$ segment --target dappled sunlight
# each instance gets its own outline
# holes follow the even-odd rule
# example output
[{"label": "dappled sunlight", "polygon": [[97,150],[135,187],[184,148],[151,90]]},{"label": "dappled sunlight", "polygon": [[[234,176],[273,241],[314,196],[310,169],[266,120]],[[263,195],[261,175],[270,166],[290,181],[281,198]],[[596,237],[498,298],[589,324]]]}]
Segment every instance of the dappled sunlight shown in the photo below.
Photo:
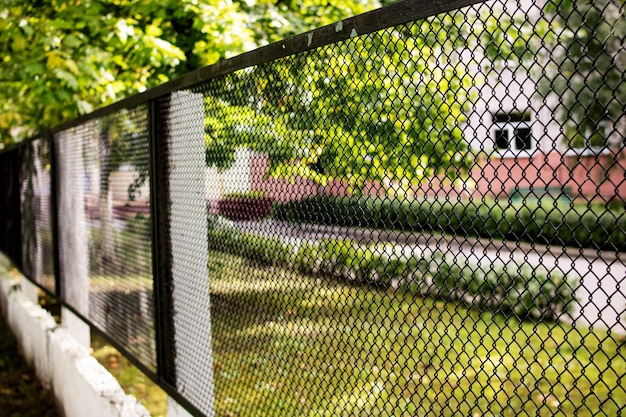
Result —
[{"label": "dappled sunlight", "polygon": [[[590,416],[599,410],[617,412],[619,405],[610,399],[626,394],[617,384],[625,375],[626,363],[620,355],[620,343],[605,332],[576,329],[560,323],[522,322],[440,301],[365,287],[356,287],[322,276],[312,277],[267,266],[260,268],[242,258],[220,254],[220,275],[212,287],[212,300],[218,299],[212,310],[218,412],[224,414],[237,411],[261,416],[280,403],[285,414],[297,414],[305,409],[328,410],[340,407],[348,415],[379,412],[387,408],[392,415],[403,415],[410,410],[435,410],[442,415],[452,415],[458,410],[468,413],[487,407],[504,415],[517,415],[516,401],[530,414],[547,415],[558,409]],[[582,403],[586,390],[594,386],[595,397]],[[322,408],[314,405],[322,392],[327,401]],[[230,310],[228,305],[238,305],[240,310]],[[236,319],[238,326],[229,325]]]}]

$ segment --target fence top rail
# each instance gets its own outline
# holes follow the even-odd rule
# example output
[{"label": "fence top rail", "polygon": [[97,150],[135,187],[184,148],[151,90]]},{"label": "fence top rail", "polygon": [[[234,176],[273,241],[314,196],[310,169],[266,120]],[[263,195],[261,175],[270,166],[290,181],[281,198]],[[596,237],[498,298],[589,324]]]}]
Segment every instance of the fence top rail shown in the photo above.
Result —
[{"label": "fence top rail", "polygon": [[6,152],[25,143],[80,125],[91,120],[97,119],[123,109],[132,108],[146,103],[154,99],[245,68],[262,64],[317,48],[406,23],[482,2],[485,0],[404,0],[393,4],[291,37],[193,71],[141,93],[136,94],[52,128],[47,132],[40,132],[28,139],[14,145],[5,147],[0,153]]}]

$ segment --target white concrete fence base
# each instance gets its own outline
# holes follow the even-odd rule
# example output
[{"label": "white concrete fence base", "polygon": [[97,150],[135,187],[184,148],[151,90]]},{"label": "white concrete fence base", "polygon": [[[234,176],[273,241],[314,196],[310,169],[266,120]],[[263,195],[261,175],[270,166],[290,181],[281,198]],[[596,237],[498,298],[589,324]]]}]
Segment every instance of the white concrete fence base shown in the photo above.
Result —
[{"label": "white concrete fence base", "polygon": [[167,417],[192,417],[192,415],[184,408],[174,400],[170,396],[167,399]]},{"label": "white concrete fence base", "polygon": [[[117,380],[93,357],[89,355],[88,343],[77,341],[65,327],[59,326],[48,312],[41,308],[33,298],[32,285],[27,282],[4,255],[0,252],[0,309],[17,340],[25,360],[32,367],[45,388],[50,389],[53,393],[60,411],[65,417],[149,417],[149,412],[135,398],[124,393]],[[20,289],[21,284],[26,288],[26,294]]]}]

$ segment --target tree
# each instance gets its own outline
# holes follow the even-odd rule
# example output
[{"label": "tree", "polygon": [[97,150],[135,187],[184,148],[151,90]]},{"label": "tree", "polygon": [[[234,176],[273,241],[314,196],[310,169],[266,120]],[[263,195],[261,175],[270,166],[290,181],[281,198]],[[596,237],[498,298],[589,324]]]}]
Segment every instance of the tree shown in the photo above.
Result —
[{"label": "tree", "polygon": [[214,0],[197,1],[187,0],[158,2],[123,0],[80,0],[69,1],[47,0],[10,0],[3,3],[4,8],[0,13],[0,49],[3,53],[0,62],[0,139],[5,144],[26,137],[134,93],[142,91],[187,71],[252,48],[252,32],[245,27],[245,18],[233,3]]},{"label": "tree", "polygon": [[378,6],[375,0],[364,1],[350,0],[334,7],[318,0],[285,1],[261,0],[256,1],[232,0],[165,0],[157,2],[146,0],[36,0],[6,0],[0,13],[0,133],[0,143],[9,144],[135,93],[142,91],[172,78],[262,45]]},{"label": "tree", "polygon": [[[210,94],[220,96],[207,99],[207,164],[223,169],[228,167],[234,148],[243,147],[267,154],[270,158],[271,174],[280,177],[302,176],[324,184],[336,179],[347,181],[354,191],[361,190],[368,181],[378,181],[400,191],[409,189],[434,174],[456,179],[468,170],[470,157],[460,126],[464,119],[463,111],[468,103],[471,80],[463,66],[446,62],[451,51],[459,46],[461,38],[457,18],[448,16],[434,18],[402,27],[328,46],[315,51],[232,75],[221,87],[215,87]],[[231,112],[225,119],[222,115],[228,107]]]},{"label": "tree", "polygon": [[249,16],[249,27],[254,34],[255,42],[259,45],[263,45],[281,40],[294,35],[339,21],[345,18],[361,14],[380,7],[391,2],[387,0],[346,0],[335,2],[324,0],[258,0],[254,1],[238,0],[239,8]]},{"label": "tree", "polygon": [[623,130],[626,124],[624,105],[626,101],[626,86],[624,79],[626,72],[626,51],[624,44],[626,37],[626,12],[623,0],[606,0],[582,1],[559,0],[546,3],[545,12],[552,20],[555,32],[552,42],[553,53],[548,73],[552,74],[543,89],[559,96],[560,105],[559,114],[566,126],[566,134],[569,147],[576,148],[618,146],[624,145]]}]

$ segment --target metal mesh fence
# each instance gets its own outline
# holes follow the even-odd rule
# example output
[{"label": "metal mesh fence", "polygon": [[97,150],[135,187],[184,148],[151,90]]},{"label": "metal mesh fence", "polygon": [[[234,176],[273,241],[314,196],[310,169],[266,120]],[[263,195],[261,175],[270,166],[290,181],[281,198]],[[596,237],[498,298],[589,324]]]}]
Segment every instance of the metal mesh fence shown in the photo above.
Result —
[{"label": "metal mesh fence", "polygon": [[169,338],[175,351],[166,353],[174,365],[172,373],[175,377],[175,388],[202,412],[208,415],[212,412],[215,393],[213,388],[212,327],[209,312],[209,280],[207,266],[207,206],[205,194],[206,186],[206,164],[203,150],[204,144],[204,116],[202,95],[188,92],[178,92],[157,101],[163,117],[160,121],[167,127],[163,154],[167,155],[168,216],[170,248],[167,256],[170,261],[171,285],[169,294],[173,319],[173,335]]},{"label": "metal mesh fence", "polygon": [[147,111],[145,106],[126,111],[122,111],[59,133],[54,137],[58,168],[58,199],[60,266],[62,277],[61,298],[71,307],[88,319],[98,328],[135,356],[137,360],[149,368],[155,369],[154,325],[149,183],[148,174],[149,161],[147,127]]},{"label": "metal mesh fence", "polygon": [[[206,196],[209,204],[208,258],[213,348],[215,412],[219,415],[574,415],[618,415],[624,407],[624,267],[620,254],[624,233],[623,92],[624,58],[622,6],[609,2],[602,5],[530,4],[487,3],[420,20],[239,71],[194,87],[205,98],[205,142],[190,153],[204,153],[208,167]],[[200,279],[191,273],[181,279]],[[570,27],[578,19],[583,28]]]},{"label": "metal mesh fence", "polygon": [[49,143],[41,138],[31,142],[22,149],[20,183],[22,215],[22,269],[27,276],[51,292],[56,290],[54,271],[52,210],[51,201],[52,194],[50,169],[51,165]]},{"label": "metal mesh fence", "polygon": [[[150,96],[147,105],[117,111],[55,134],[62,299],[157,374],[157,380],[197,415],[241,416],[264,415],[535,415],[622,416],[626,402],[626,305],[624,249],[626,245],[625,79],[626,65],[624,4],[619,1],[497,1],[465,7],[448,3],[451,11],[426,18],[413,1],[318,30],[216,67],[217,76],[202,72]],[[46,166],[44,152],[27,151],[22,185],[24,229],[32,228],[28,175]],[[372,15],[385,22],[407,22],[372,33]]]}]

